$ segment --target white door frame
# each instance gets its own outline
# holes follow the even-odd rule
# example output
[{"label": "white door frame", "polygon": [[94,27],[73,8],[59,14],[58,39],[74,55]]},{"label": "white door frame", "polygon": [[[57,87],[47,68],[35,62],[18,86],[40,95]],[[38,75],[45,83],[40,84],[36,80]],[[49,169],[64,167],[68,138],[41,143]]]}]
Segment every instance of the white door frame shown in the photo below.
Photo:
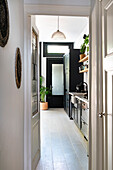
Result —
[{"label": "white door frame", "polygon": [[[103,81],[102,74],[103,70],[102,55],[102,0],[93,0],[92,4],[91,5],[91,29],[91,53],[91,60],[92,66],[90,70],[90,72],[92,75],[93,76],[89,76],[92,78],[91,83],[92,83],[90,87],[92,88],[93,85],[94,90],[91,89],[90,92],[92,93],[91,96],[91,118],[91,128],[93,125],[93,134],[90,133],[91,137],[90,143],[91,142],[90,148],[91,158],[90,169],[93,170],[103,170],[103,156],[104,156],[103,152],[103,148],[104,144],[102,139],[103,137],[103,119],[100,115],[102,112],[103,114]],[[94,87],[93,84],[93,83],[95,83]]]},{"label": "white door frame", "polygon": [[[31,34],[30,30],[31,24],[30,16],[33,15],[51,15],[74,16],[78,16],[89,17],[90,15],[90,7],[88,6],[68,6],[50,5],[25,5],[24,8],[24,170],[31,170],[31,82],[31,67],[29,59],[31,58],[31,51],[29,51],[29,48],[31,44],[31,37],[30,39]],[[89,72],[90,82],[91,80],[91,58],[90,56],[89,63]],[[91,88],[89,88],[89,94],[91,94]],[[89,134],[89,141],[91,137],[91,134]],[[89,153],[90,155],[90,150],[91,146],[89,148]],[[89,163],[89,167],[91,167],[90,164],[90,160]],[[91,104],[89,103],[90,108],[91,108]],[[92,124],[89,124],[89,129],[91,125]],[[90,96],[89,101],[91,97],[92,96]],[[90,20],[90,18],[88,19]],[[88,22],[90,23],[90,21]],[[91,159],[90,157],[89,159]]]},{"label": "white door frame", "polygon": [[28,16],[26,12],[25,14],[24,23],[24,55],[24,170],[31,170],[31,138],[31,64],[30,60],[31,56],[31,51],[29,47],[31,46],[31,17]]}]

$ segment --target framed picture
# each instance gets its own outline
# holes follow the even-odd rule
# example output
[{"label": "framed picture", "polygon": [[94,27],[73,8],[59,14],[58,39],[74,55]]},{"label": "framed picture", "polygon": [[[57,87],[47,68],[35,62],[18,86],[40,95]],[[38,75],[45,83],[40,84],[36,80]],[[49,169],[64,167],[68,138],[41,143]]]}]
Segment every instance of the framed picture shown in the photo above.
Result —
[{"label": "framed picture", "polygon": [[9,13],[7,0],[0,0],[0,46],[3,47],[6,45],[9,37]]},{"label": "framed picture", "polygon": [[17,88],[20,88],[21,84],[21,79],[22,75],[21,71],[22,73],[22,65],[21,58],[20,49],[18,48],[16,49],[16,53],[15,66],[15,76]]}]

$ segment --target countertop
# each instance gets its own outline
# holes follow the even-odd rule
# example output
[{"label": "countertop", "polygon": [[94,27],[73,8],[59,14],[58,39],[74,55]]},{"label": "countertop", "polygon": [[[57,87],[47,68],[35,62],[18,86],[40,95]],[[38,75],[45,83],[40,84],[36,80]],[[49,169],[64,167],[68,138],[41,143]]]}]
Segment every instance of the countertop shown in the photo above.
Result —
[{"label": "countertop", "polygon": [[82,101],[88,104],[89,104],[89,100],[85,98],[84,99],[84,95],[87,93],[81,93],[73,92],[69,92],[69,94]]}]

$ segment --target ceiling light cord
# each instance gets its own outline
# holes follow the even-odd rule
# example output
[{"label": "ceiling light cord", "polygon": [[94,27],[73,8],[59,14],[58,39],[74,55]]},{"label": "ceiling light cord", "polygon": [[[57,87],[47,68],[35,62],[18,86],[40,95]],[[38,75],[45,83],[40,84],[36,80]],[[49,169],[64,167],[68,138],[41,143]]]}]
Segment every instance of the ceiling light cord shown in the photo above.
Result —
[{"label": "ceiling light cord", "polygon": [[58,17],[58,32],[59,30],[59,15]]}]

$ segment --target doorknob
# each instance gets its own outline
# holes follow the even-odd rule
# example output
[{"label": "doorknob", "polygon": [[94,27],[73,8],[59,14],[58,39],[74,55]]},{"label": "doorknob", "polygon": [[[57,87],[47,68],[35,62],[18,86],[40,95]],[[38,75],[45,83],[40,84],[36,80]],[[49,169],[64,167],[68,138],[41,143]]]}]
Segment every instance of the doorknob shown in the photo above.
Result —
[{"label": "doorknob", "polygon": [[52,90],[53,86],[51,84],[50,86],[50,90]]},{"label": "doorknob", "polygon": [[106,113],[100,112],[102,113],[98,113],[98,116],[101,118],[106,115],[104,114]]}]

